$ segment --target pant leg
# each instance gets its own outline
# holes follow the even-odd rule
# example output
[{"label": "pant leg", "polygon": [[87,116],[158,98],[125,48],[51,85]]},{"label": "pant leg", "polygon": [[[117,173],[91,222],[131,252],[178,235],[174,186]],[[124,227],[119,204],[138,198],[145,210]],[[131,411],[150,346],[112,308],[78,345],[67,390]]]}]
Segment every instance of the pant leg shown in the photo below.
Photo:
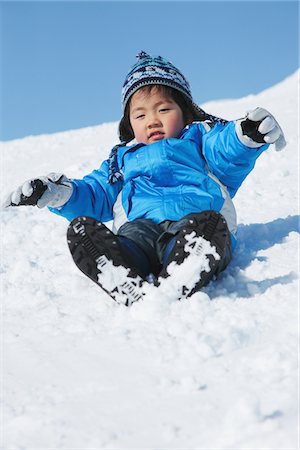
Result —
[{"label": "pant leg", "polygon": [[[127,222],[119,228],[118,235],[121,243],[123,242],[130,252],[130,246],[135,245],[135,251],[143,252],[143,256],[148,262],[148,268],[143,271],[148,270],[150,271],[147,273],[152,273],[157,276],[161,269],[161,263],[157,254],[157,242],[160,236],[165,231],[162,227],[149,219],[138,219],[131,222]],[[144,265],[146,267],[145,262]]]}]

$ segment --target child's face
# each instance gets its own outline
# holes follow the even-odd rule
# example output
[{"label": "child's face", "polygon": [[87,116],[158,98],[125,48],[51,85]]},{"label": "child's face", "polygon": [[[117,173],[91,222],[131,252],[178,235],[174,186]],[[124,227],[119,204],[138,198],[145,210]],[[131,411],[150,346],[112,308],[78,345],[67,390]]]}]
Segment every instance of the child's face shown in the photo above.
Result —
[{"label": "child's face", "polygon": [[153,88],[150,93],[146,93],[141,90],[139,90],[133,94],[130,103],[130,121],[136,141],[148,144],[167,138],[177,137],[185,126],[181,109],[171,98],[167,97],[157,88]]}]

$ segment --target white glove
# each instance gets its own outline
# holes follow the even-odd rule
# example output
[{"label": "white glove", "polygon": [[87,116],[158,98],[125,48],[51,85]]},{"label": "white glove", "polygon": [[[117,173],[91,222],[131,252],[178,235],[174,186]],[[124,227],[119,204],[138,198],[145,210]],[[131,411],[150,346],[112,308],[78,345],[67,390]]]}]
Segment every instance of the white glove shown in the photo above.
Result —
[{"label": "white glove", "polygon": [[72,182],[63,174],[51,173],[45,177],[40,177],[28,180],[9,195],[4,204],[4,207],[25,205],[38,206],[40,209],[46,206],[59,207],[63,206],[69,199],[71,197],[73,190]]},{"label": "white glove", "polygon": [[271,144],[275,143],[276,152],[282,150],[286,144],[284,134],[280,126],[272,114],[266,110],[260,107],[259,107],[247,113],[246,117],[237,120],[235,126],[237,135],[240,141],[245,145],[251,148],[258,148],[265,144]]}]

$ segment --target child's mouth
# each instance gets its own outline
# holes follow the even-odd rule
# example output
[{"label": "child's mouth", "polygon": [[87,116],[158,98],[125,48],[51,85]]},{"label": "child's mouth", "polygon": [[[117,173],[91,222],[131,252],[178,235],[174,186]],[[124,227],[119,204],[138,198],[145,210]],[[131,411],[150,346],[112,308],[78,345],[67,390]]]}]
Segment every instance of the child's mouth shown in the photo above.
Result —
[{"label": "child's mouth", "polygon": [[162,139],[164,137],[164,133],[160,131],[154,131],[156,132],[152,132],[149,136],[148,139],[157,140]]}]

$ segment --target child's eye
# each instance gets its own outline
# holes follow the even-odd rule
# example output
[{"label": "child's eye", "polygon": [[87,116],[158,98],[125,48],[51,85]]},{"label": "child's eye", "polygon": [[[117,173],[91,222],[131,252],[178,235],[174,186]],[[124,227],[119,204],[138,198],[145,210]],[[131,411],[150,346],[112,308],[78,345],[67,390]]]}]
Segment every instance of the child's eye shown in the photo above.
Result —
[{"label": "child's eye", "polygon": [[160,112],[165,112],[170,110],[170,108],[162,108],[161,107]]}]

